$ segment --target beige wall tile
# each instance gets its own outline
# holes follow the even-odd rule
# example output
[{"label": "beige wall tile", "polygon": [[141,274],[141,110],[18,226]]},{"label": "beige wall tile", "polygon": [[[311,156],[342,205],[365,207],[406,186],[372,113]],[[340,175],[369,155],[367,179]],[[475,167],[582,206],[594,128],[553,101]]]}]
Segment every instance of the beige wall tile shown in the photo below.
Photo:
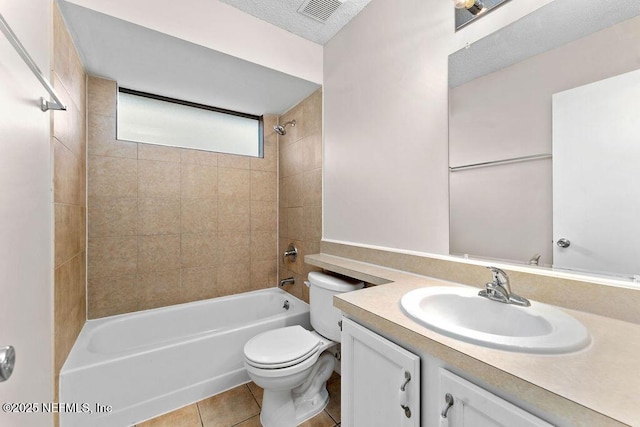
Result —
[{"label": "beige wall tile", "polygon": [[88,76],[88,91],[91,95],[87,99],[89,114],[96,114],[108,116],[116,116],[116,114],[117,82],[93,76]]},{"label": "beige wall tile", "polygon": [[206,165],[182,163],[181,170],[181,198],[216,198],[218,190],[217,174],[218,175],[217,167]]},{"label": "beige wall tile", "polygon": [[138,213],[138,198],[110,198],[94,197],[89,200],[88,213],[88,237],[126,236],[137,235]]},{"label": "beige wall tile", "polygon": [[251,171],[249,170],[228,168],[224,167],[218,167],[218,197],[228,199],[249,200],[251,195],[251,186],[252,182],[251,177]]},{"label": "beige wall tile", "polygon": [[250,166],[252,170],[259,170],[276,172],[278,163],[277,143],[277,139],[272,128],[273,127],[265,128],[265,137],[263,149],[264,158],[252,157]]},{"label": "beige wall tile", "polygon": [[181,270],[181,292],[183,302],[188,302],[212,298],[219,296],[217,285],[217,268],[189,268]]},{"label": "beige wall tile", "polygon": [[91,279],[101,277],[120,276],[131,275],[137,273],[137,237],[133,236],[124,236],[120,237],[109,237],[91,238],[88,242],[88,277]]},{"label": "beige wall tile", "polygon": [[84,183],[83,166],[82,168],[83,159],[79,158],[54,137],[53,141],[54,149],[54,173],[53,177],[54,195],[54,202],[83,206],[85,205]]},{"label": "beige wall tile", "polygon": [[224,199],[218,201],[218,231],[230,231],[234,230],[241,231],[250,231],[250,200],[232,200]]},{"label": "beige wall tile", "polygon": [[320,133],[313,133],[298,142],[301,146],[302,158],[302,170],[307,171],[322,168],[322,137]]},{"label": "beige wall tile", "polygon": [[106,116],[94,114],[88,114],[88,147],[89,155],[94,155],[118,157],[137,159],[138,152],[138,144],[134,142],[119,140],[116,139],[116,118],[113,116]]},{"label": "beige wall tile", "polygon": [[141,310],[160,307],[180,303],[180,269],[167,271],[143,273],[139,273],[137,278],[138,310]]},{"label": "beige wall tile", "polygon": [[214,234],[181,234],[181,263],[183,268],[214,266],[217,264],[217,236]]},{"label": "beige wall tile", "polygon": [[251,277],[250,273],[251,269],[249,262],[244,261],[236,264],[224,264],[219,266],[217,280],[220,296],[230,295],[245,292],[250,290],[251,285],[250,281]]},{"label": "beige wall tile", "polygon": [[88,162],[88,192],[90,197],[138,197],[137,161],[134,159],[128,159],[112,157],[94,156],[90,156]]},{"label": "beige wall tile", "polygon": [[[84,106],[86,99],[86,75],[84,67],[76,50],[72,39],[72,43],[70,46],[69,79],[69,84],[66,85],[68,93],[70,94],[75,104]],[[84,108],[82,110],[84,113]]]},{"label": "beige wall tile", "polygon": [[[67,111],[53,111],[53,125],[52,129],[53,137],[65,146],[77,157],[82,160],[83,166],[86,161],[86,140],[84,120],[84,112],[79,110],[75,103],[70,100],[66,91],[64,88],[60,89],[55,85],[56,80],[54,78],[54,87],[58,90],[63,101],[67,107]],[[58,83],[58,86],[62,85]]]},{"label": "beige wall tile", "polygon": [[143,235],[172,234],[176,234],[180,233],[180,218],[181,212],[180,199],[176,198],[138,198],[138,234]]},{"label": "beige wall tile", "polygon": [[251,260],[270,260],[275,261],[276,253],[277,236],[275,230],[271,231],[256,231],[251,233]]},{"label": "beige wall tile", "polygon": [[304,230],[304,208],[300,207],[288,209],[288,223],[287,227],[288,233],[286,237],[293,238],[299,240],[303,240]]},{"label": "beige wall tile", "polygon": [[233,264],[241,262],[246,259],[250,255],[251,245],[251,236],[249,231],[220,231],[218,234],[218,261],[220,265],[229,264]]},{"label": "beige wall tile", "polygon": [[284,198],[282,207],[299,207],[303,206],[303,188],[304,174],[300,174],[281,179],[281,198],[284,192]]},{"label": "beige wall tile", "polygon": [[304,206],[316,206],[322,204],[322,169],[317,169],[310,172],[304,172],[303,200]]},{"label": "beige wall tile", "polygon": [[203,423],[203,427],[226,427],[234,425],[258,414],[260,410],[253,396],[246,385],[242,385],[225,392],[199,402],[198,402],[201,418]]},{"label": "beige wall tile", "polygon": [[319,241],[322,237],[322,206],[305,206],[303,209],[303,230],[301,239],[307,241]]},{"label": "beige wall tile", "polygon": [[217,232],[217,199],[181,199],[181,233],[213,233]]},{"label": "beige wall tile", "polygon": [[202,164],[200,165],[218,166],[218,153],[214,152],[204,151],[201,150],[185,149],[184,148],[180,150],[181,154],[181,162],[183,163]]},{"label": "beige wall tile", "polygon": [[276,172],[256,171],[251,171],[251,200],[266,201],[277,201],[277,185],[278,181]]},{"label": "beige wall tile", "polygon": [[251,209],[251,216],[250,220],[251,224],[251,231],[272,231],[276,229],[277,225],[277,207],[275,201],[251,201],[250,207]]},{"label": "beige wall tile", "polygon": [[302,143],[296,142],[292,142],[287,144],[281,145],[280,152],[280,177],[283,178],[298,174],[303,172],[303,158]]},{"label": "beige wall tile", "polygon": [[278,217],[278,224],[279,236],[280,238],[284,238],[288,237],[288,214],[289,208],[279,208],[278,211],[279,212]]},{"label": "beige wall tile", "polygon": [[167,162],[144,160],[138,160],[138,193],[139,197],[153,198],[157,197],[170,198],[180,198],[180,190],[181,168],[180,164]]},{"label": "beige wall tile", "polygon": [[218,155],[218,166],[221,167],[241,169],[250,169],[251,163],[251,157],[247,156],[234,155],[230,154],[220,153]]},{"label": "beige wall tile", "polygon": [[81,252],[85,249],[85,233],[86,229],[85,218],[85,208],[80,206],[74,206],[68,205],[54,204],[54,240],[55,262],[56,267],[66,262]]},{"label": "beige wall tile", "polygon": [[53,121],[53,136],[64,143],[71,142],[73,131],[72,126],[74,124],[70,114],[76,107],[57,73],[52,73],[52,84],[62,101],[67,107],[67,111],[54,110],[52,111]]},{"label": "beige wall tile", "polygon": [[54,319],[55,341],[55,358],[54,362],[55,372],[59,371],[70,351],[86,317],[85,310],[86,291],[85,286],[85,253],[82,252],[54,270]]},{"label": "beige wall tile", "polygon": [[135,275],[126,275],[128,276],[89,278],[88,283],[88,318],[93,319],[118,314],[132,312],[138,310],[137,301],[137,279]]},{"label": "beige wall tile", "polygon": [[305,99],[302,103],[302,106],[304,118],[304,136],[306,136],[322,132],[322,90],[320,89]]},{"label": "beige wall tile", "polygon": [[57,6],[53,9],[53,69],[63,82],[68,82],[69,78],[70,56],[72,41],[71,37],[68,32],[61,14]]},{"label": "beige wall tile", "polygon": [[272,259],[270,260],[251,260],[251,290],[263,289],[275,286],[277,271],[277,263]]},{"label": "beige wall tile", "polygon": [[305,270],[304,257],[306,253],[305,246],[305,242],[298,240],[289,241],[297,248],[298,254],[297,258],[295,262],[291,262],[289,259],[286,263],[286,268],[295,273],[299,275],[305,275]]},{"label": "beige wall tile", "polygon": [[143,273],[159,271],[179,269],[181,266],[181,236],[177,234],[175,235],[142,236],[138,237],[138,272]]},{"label": "beige wall tile", "polygon": [[150,160],[181,163],[181,149],[176,147],[172,147],[160,145],[140,143],[138,145],[138,160]]}]

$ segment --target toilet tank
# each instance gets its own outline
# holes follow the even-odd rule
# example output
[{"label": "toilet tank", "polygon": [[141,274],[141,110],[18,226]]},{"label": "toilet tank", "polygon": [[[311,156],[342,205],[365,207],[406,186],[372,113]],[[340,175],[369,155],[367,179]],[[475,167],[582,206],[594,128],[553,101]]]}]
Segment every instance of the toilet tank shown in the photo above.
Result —
[{"label": "toilet tank", "polygon": [[341,319],[341,311],[333,306],[333,296],[341,293],[348,292],[360,289],[364,286],[363,282],[352,279],[340,278],[317,272],[311,272],[308,276],[310,287],[309,299],[310,305],[310,316],[311,324],[314,330],[326,338],[336,342],[341,342],[341,332],[338,323]]}]

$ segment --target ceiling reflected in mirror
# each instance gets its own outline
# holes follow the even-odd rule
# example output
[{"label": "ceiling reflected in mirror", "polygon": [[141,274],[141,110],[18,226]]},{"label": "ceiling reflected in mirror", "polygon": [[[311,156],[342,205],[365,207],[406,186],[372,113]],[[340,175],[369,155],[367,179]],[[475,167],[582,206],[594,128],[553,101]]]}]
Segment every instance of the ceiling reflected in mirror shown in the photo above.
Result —
[{"label": "ceiling reflected in mirror", "polygon": [[455,11],[455,29],[457,31],[478,19],[511,0],[453,0]]}]

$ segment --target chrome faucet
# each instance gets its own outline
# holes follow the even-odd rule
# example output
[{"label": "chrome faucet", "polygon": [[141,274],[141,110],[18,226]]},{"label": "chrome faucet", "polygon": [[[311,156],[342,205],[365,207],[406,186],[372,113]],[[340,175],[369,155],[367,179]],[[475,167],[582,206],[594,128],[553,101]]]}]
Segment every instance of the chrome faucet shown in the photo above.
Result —
[{"label": "chrome faucet", "polygon": [[285,279],[280,280],[280,284],[279,284],[282,288],[282,286],[295,284],[295,279],[294,277],[290,277]]},{"label": "chrome faucet", "polygon": [[487,298],[494,301],[526,307],[530,306],[530,302],[524,298],[512,293],[510,288],[508,276],[503,270],[495,267],[487,267],[493,273],[493,281],[485,284],[486,288],[478,293],[479,296]]}]

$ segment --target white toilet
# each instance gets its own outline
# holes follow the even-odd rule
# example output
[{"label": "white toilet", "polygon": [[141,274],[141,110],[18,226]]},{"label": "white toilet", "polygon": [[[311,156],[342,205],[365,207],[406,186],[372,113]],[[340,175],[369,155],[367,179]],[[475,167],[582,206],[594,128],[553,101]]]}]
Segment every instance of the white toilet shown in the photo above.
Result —
[{"label": "white toilet", "polygon": [[251,379],[264,390],[260,420],[264,427],[294,427],[322,411],[330,400],[325,385],[334,370],[335,357],[331,352],[326,351],[341,341],[339,322],[341,318],[341,312],[333,306],[333,295],[360,289],[364,283],[346,280],[313,271],[308,276],[310,285],[310,315],[313,331],[309,331],[297,325],[263,332],[249,340],[244,347],[245,366]]}]

